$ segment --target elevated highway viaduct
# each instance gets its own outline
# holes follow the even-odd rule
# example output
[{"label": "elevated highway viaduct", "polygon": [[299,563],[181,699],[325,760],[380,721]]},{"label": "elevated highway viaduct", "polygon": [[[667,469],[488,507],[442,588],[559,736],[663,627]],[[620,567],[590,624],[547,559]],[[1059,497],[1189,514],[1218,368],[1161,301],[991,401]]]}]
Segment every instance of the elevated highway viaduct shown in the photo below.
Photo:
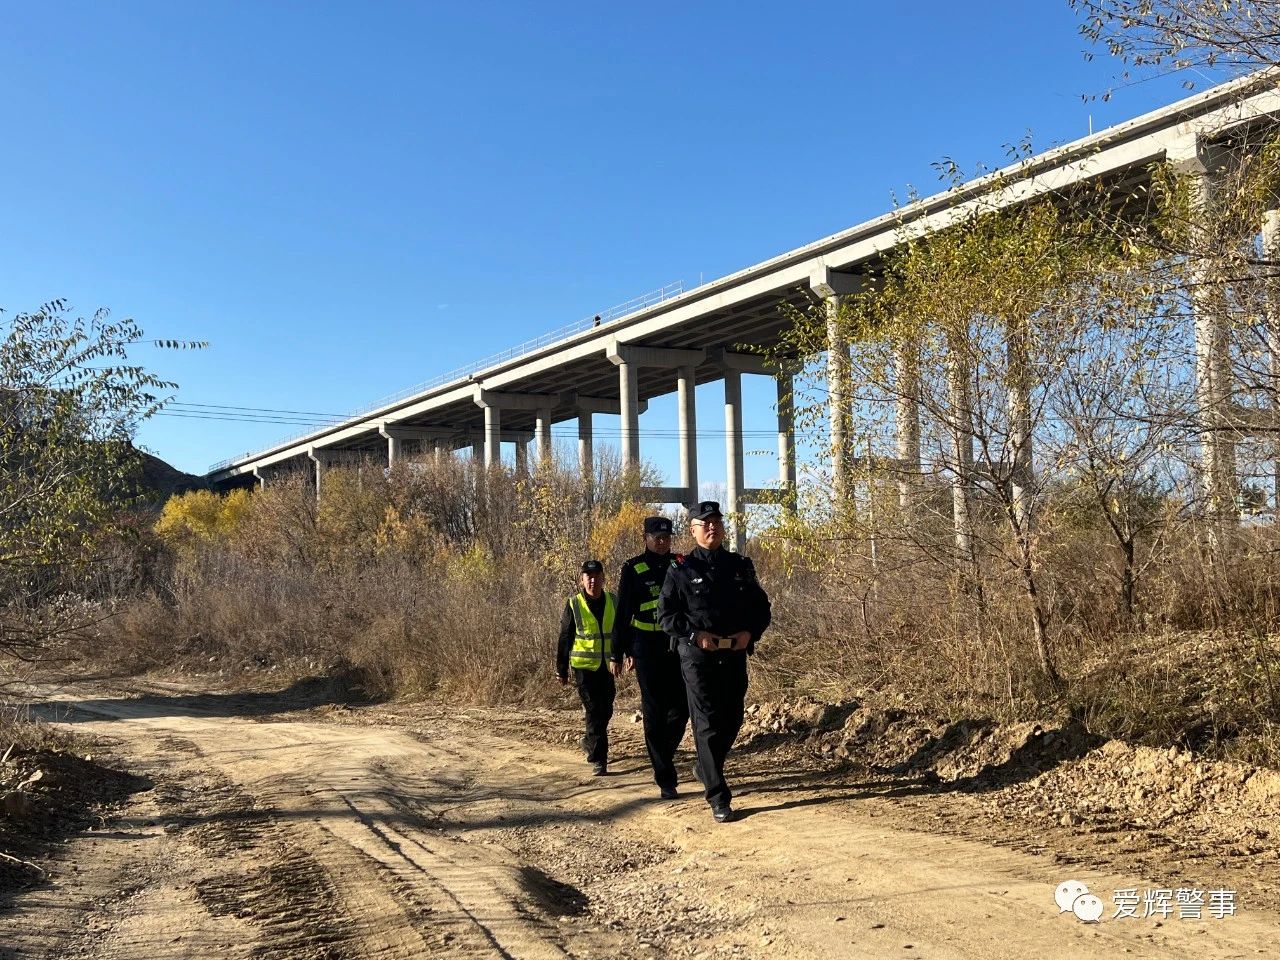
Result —
[{"label": "elevated highway viaduct", "polygon": [[[577,421],[580,459],[589,478],[593,455],[592,414],[620,414],[623,468],[638,466],[641,454],[638,417],[648,399],[678,392],[680,474],[677,486],[643,490],[654,502],[689,503],[698,499],[694,386],[721,378],[724,382],[728,512],[735,515],[760,492],[743,486],[742,375],[774,376],[778,385],[779,485],[795,484],[794,427],[784,399],[790,394],[790,374],[769,369],[748,347],[775,347],[788,322],[782,306],[803,307],[817,300],[833,306],[876,275],[886,255],[909,239],[947,228],[981,209],[1003,207],[1101,185],[1098,197],[1130,195],[1151,178],[1153,165],[1168,161],[1208,191],[1240,136],[1280,124],[1280,76],[1264,71],[1227,83],[1075,142],[1035,155],[1011,166],[688,291],[669,291],[637,309],[589,323],[554,342],[538,344],[272,447],[216,464],[206,478],[220,488],[266,479],[279,469],[315,469],[318,486],[325,466],[343,458],[377,456],[394,462],[412,446],[445,452],[468,447],[487,465],[498,465],[502,442],[516,443],[519,459],[527,458],[529,445],[548,452],[553,423]],[[829,407],[835,488],[845,485],[848,460],[851,387],[840,375],[848,349],[833,327],[834,339],[828,342]],[[920,470],[919,412],[909,400],[897,405],[897,455],[901,468]],[[1232,462],[1229,436],[1206,442],[1209,482],[1229,483],[1220,466]],[[1220,338],[1197,323],[1200,374],[1211,368]],[[734,539],[740,546],[744,529],[737,523]]]}]

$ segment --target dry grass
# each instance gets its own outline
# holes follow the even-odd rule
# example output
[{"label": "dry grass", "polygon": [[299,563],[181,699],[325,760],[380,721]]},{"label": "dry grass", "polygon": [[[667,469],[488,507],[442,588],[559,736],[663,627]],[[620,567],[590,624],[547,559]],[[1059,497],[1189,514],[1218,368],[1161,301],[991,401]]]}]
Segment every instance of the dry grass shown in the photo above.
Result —
[{"label": "dry grass", "polygon": [[293,673],[357,669],[369,691],[384,695],[419,695],[429,691],[472,702],[514,702],[536,697],[550,674],[561,605],[575,587],[577,567],[588,554],[602,557],[613,569],[637,548],[640,507],[629,501],[615,467],[602,463],[591,503],[581,501],[576,475],[552,468],[535,479],[499,473],[477,476],[466,463],[447,461],[399,471],[386,482],[374,470],[330,470],[318,506],[307,478],[289,477],[254,495],[235,529],[218,536],[181,535],[168,540],[162,588],[134,595],[96,637],[94,655],[116,667],[139,670],[162,663],[235,670],[249,664]]},{"label": "dry grass", "polygon": [[[875,690],[942,715],[1012,719],[1073,714],[1097,732],[1150,743],[1176,742],[1256,761],[1279,762],[1280,670],[1269,635],[1280,609],[1274,530],[1243,530],[1225,567],[1209,566],[1194,523],[1149,542],[1142,553],[1137,610],[1130,616],[1120,603],[1118,558],[1104,531],[1046,522],[1038,553],[1052,640],[1065,685],[1048,686],[1034,652],[1021,583],[998,549],[998,530],[989,531],[979,587],[959,575],[944,545],[950,531],[936,522],[888,517],[878,532],[874,565],[865,531],[782,526],[763,532],[750,548],[774,604],[774,626],[759,648],[752,672],[755,696],[805,695],[833,698]],[[383,477],[371,469],[330,471],[318,506],[307,476],[279,482],[253,495],[234,529],[211,536],[171,537],[134,583],[158,585],[136,590],[94,642],[96,658],[130,670],[165,664],[226,671],[275,668],[288,674],[356,671],[369,692],[390,696],[434,695],[478,704],[536,702],[546,698],[560,610],[585,555],[602,556],[611,572],[640,547],[638,530],[645,508],[630,501],[626,485],[606,467],[588,504],[573,470],[550,469],[535,479],[498,473],[477,477],[465,463],[447,461]]]}]

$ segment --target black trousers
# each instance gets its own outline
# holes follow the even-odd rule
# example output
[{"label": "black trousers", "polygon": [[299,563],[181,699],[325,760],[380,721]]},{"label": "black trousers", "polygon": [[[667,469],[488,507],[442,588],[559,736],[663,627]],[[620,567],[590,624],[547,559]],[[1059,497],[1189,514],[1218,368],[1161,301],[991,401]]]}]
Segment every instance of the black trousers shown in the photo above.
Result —
[{"label": "black trousers", "polygon": [[606,763],[608,758],[608,725],[613,714],[616,689],[613,676],[607,663],[597,670],[585,670],[574,668],[576,687],[585,710],[585,732],[582,743],[587,755],[587,760],[592,763]]},{"label": "black trousers", "polygon": [[696,761],[706,800],[714,808],[729,805],[733,794],[724,779],[725,759],[742,725],[748,680],[746,652],[705,652],[686,643],[680,643],[679,653],[697,751]]},{"label": "black trousers", "polygon": [[657,642],[636,646],[634,663],[637,681],[640,689],[645,743],[654,773],[655,783],[661,788],[675,788],[678,779],[674,761],[675,752],[684,736],[689,717],[689,707],[679,656],[667,649],[665,635],[660,634]]}]

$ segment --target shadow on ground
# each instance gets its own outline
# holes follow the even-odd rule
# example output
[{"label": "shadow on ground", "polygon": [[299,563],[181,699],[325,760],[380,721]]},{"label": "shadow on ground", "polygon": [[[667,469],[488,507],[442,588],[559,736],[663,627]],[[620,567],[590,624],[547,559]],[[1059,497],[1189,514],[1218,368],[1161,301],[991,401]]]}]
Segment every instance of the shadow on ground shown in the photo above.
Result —
[{"label": "shadow on ground", "polygon": [[368,694],[354,675],[341,675],[304,678],[281,690],[175,694],[155,692],[120,698],[104,697],[75,700],[46,700],[32,703],[32,715],[41,720],[68,724],[128,718],[152,718],[185,715],[261,718],[301,711],[327,705],[368,706],[380,701]]},{"label": "shadow on ground", "polygon": [[[748,762],[742,778],[758,793],[801,791],[829,792],[833,799],[846,799],[852,778],[864,779],[861,787],[889,797],[917,794],[970,793],[992,792],[1035,779],[1063,763],[1073,761],[1102,745],[1107,738],[1087,732],[1077,721],[1055,730],[1035,730],[1006,751],[991,748],[994,722],[965,720],[949,724],[942,732],[910,745],[904,744],[899,759],[887,760],[881,744],[865,742],[866,754],[861,756],[855,748],[846,760],[827,766],[806,748],[807,733],[762,733],[751,736],[736,754]],[[790,755],[795,770],[785,772],[767,769],[768,761]],[[822,797],[805,799],[803,806],[824,802]],[[805,756],[796,765],[797,752]]]}]

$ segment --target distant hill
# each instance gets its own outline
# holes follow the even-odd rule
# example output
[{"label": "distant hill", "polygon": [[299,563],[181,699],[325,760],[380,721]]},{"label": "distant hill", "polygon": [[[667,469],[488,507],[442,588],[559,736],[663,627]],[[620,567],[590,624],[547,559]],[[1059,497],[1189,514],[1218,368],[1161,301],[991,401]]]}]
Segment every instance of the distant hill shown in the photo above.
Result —
[{"label": "distant hill", "polygon": [[141,471],[141,484],[148,499],[164,500],[173,495],[193,490],[206,489],[206,483],[202,477],[182,472],[161,459],[142,450],[137,450],[142,462]]}]

